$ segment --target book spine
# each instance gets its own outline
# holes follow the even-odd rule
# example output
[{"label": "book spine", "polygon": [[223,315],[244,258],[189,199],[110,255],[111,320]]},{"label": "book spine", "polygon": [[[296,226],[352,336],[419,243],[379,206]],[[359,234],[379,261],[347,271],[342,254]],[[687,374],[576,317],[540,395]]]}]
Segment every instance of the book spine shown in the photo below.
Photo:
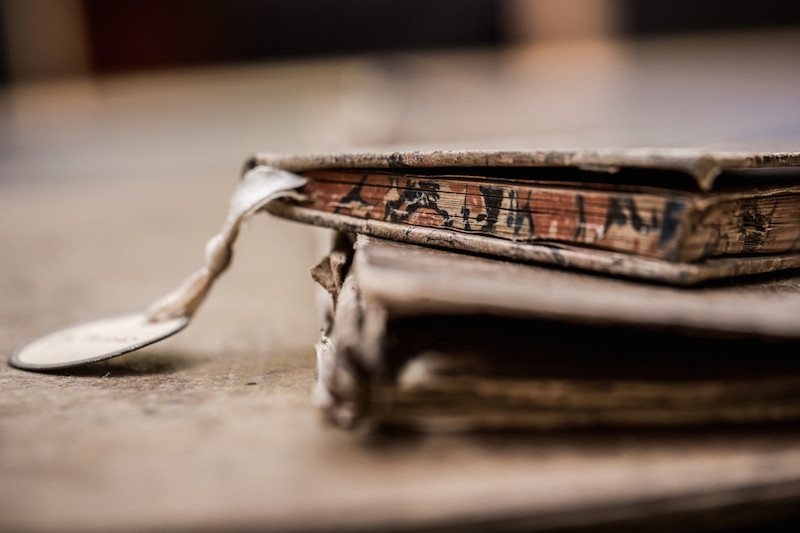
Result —
[{"label": "book spine", "polygon": [[307,173],[310,180],[303,190],[303,206],[327,212],[414,226],[443,228],[455,231],[490,236],[518,242],[550,242],[575,244],[674,261],[679,258],[683,222],[689,202],[678,195],[670,196],[562,187],[542,186],[452,178],[436,178],[416,176],[395,176],[378,173],[349,173],[326,171]]}]

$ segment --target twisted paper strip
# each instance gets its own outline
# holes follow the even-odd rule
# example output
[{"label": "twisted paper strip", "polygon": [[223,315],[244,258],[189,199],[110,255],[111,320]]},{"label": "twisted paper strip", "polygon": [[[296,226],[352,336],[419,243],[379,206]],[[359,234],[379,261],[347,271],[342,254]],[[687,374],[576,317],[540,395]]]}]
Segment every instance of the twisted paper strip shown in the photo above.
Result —
[{"label": "twisted paper strip", "polygon": [[232,247],[242,223],[272,200],[297,194],[296,190],[305,184],[306,180],[296,174],[265,166],[257,166],[246,173],[240,181],[231,199],[229,213],[220,231],[206,243],[204,266],[192,274],[177,288],[151,305],[146,312],[147,319],[153,322],[179,317],[191,317],[201,305],[215,280],[229,265],[232,255]]}]

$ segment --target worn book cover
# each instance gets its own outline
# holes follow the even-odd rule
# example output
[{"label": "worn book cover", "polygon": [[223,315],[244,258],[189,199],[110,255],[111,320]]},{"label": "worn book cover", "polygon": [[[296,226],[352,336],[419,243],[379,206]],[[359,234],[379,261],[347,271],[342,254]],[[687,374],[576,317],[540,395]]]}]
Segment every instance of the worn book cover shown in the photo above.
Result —
[{"label": "worn book cover", "polygon": [[257,155],[247,165],[269,165],[298,173],[308,179],[299,196],[271,203],[268,208],[273,214],[308,223],[395,240],[605,273],[688,285],[706,280],[800,267],[800,153],[735,153],[671,149],[620,149],[612,150],[449,151],[298,155]]},{"label": "worn book cover", "polygon": [[434,431],[519,428],[542,430],[612,426],[636,427],[795,422],[800,418],[800,367],[795,356],[800,345],[800,276],[791,273],[684,288],[639,283],[416,246],[365,236],[338,235],[336,247],[313,271],[314,278],[330,293],[332,304],[318,349],[319,377],[315,398],[332,420],[345,427],[361,422]]}]

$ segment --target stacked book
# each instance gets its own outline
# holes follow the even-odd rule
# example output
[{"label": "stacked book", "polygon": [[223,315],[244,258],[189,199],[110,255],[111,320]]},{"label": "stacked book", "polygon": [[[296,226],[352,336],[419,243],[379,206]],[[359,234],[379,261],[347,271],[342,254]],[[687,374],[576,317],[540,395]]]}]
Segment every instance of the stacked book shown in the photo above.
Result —
[{"label": "stacked book", "polygon": [[311,272],[330,295],[331,304],[318,348],[319,374],[316,399],[334,422],[345,427],[363,423],[438,431],[609,427],[650,427],[793,422],[800,419],[800,365],[796,359],[800,326],[800,153],[727,153],[696,150],[632,150],[411,152],[296,156],[258,155],[250,163],[278,167],[301,174],[308,180],[298,196],[269,203],[269,211],[282,217],[338,230],[332,250]]}]

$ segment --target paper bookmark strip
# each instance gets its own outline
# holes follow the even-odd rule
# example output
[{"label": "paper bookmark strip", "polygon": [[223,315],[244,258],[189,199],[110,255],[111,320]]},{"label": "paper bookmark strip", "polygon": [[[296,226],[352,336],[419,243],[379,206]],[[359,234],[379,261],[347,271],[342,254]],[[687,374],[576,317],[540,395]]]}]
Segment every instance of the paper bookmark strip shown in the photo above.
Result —
[{"label": "paper bookmark strip", "polygon": [[229,213],[220,231],[206,243],[204,266],[189,276],[180,286],[151,305],[146,312],[149,321],[156,321],[183,316],[191,317],[202,303],[216,278],[225,270],[231,261],[233,244],[238,235],[241,224],[261,208],[274,199],[297,194],[296,190],[305,184],[306,180],[298,175],[270,167],[257,166],[245,174],[239,183],[231,199]]},{"label": "paper bookmark strip", "polygon": [[11,365],[25,370],[48,371],[80,366],[128,353],[173,335],[184,328],[205,298],[215,280],[229,265],[232,255],[232,247],[242,223],[273,199],[297,194],[296,189],[305,184],[305,179],[288,172],[260,165],[247,172],[240,181],[231,199],[229,214],[221,230],[206,245],[204,265],[176,289],[150,306],[145,313],[112,317],[66,327],[38,338],[22,346],[12,353],[9,360]]}]

